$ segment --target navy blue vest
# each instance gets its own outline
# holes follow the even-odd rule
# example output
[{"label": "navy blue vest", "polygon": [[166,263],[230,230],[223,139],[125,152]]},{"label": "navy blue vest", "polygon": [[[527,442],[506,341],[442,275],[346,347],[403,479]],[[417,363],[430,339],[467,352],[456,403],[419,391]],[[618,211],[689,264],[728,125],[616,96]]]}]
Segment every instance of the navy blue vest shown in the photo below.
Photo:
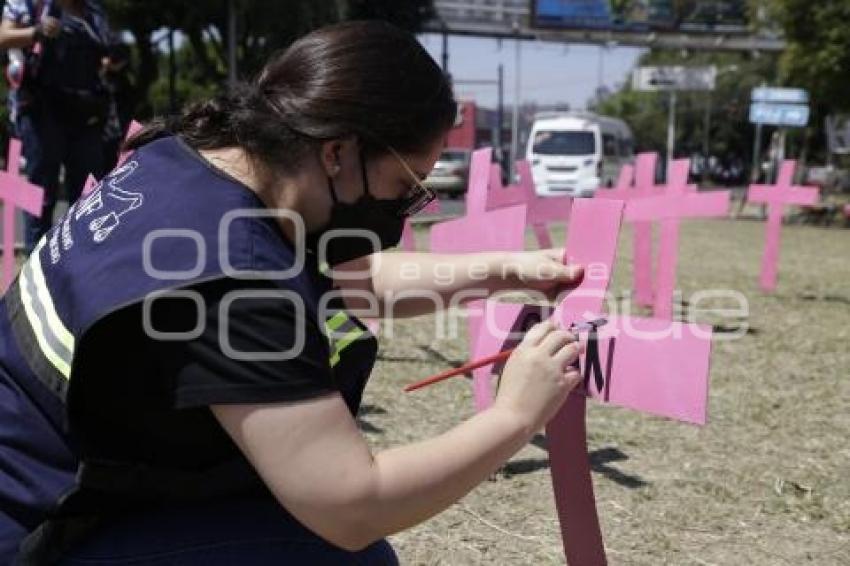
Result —
[{"label": "navy blue vest", "polygon": [[[127,469],[120,464],[80,462],[73,451],[74,431],[69,429],[65,402],[76,378],[80,360],[74,356],[93,324],[119,309],[176,289],[224,277],[273,280],[283,291],[298,294],[307,313],[318,317],[321,297],[331,289],[331,281],[303,268],[293,245],[284,238],[276,219],[253,192],[209,165],[176,137],[158,140],[137,151],[125,164],[108,175],[90,195],[77,201],[47,235],[43,238],[0,304],[0,562],[6,563],[21,537],[52,516],[74,515],[75,497],[86,483],[95,488],[132,490],[134,482],[191,491],[191,486],[206,486],[198,497],[215,497],[216,490],[234,487],[230,469],[214,470],[205,478],[171,476],[169,470]],[[321,321],[341,339],[331,342],[331,365],[339,369],[341,349],[366,332],[362,323],[337,310]],[[342,393],[355,413],[374,359],[374,355],[349,363],[345,371],[357,374]]]}]

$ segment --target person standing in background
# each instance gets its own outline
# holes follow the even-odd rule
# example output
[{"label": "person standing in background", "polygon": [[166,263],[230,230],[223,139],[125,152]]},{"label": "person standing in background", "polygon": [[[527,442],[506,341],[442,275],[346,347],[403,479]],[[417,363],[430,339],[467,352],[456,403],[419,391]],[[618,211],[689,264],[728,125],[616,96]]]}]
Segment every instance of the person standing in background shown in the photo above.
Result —
[{"label": "person standing in background", "polygon": [[60,168],[65,166],[64,183],[67,199],[72,202],[78,198],[89,173],[99,177],[105,173],[102,135],[109,108],[109,95],[103,83],[101,71],[112,38],[105,13],[97,0],[5,0],[0,25],[0,48],[20,51],[24,56],[17,60],[23,65],[14,98],[15,129],[22,141],[29,181],[44,188],[45,198],[41,218],[27,215],[25,225],[25,246],[28,254],[52,225],[53,213],[59,190]]},{"label": "person standing in background", "polygon": [[106,171],[112,170],[117,164],[121,148],[132,120],[136,100],[134,83],[130,73],[131,53],[129,46],[123,43],[116,43],[110,47],[110,55],[104,62],[103,78],[110,95],[109,115],[103,132],[104,146],[104,167]]}]

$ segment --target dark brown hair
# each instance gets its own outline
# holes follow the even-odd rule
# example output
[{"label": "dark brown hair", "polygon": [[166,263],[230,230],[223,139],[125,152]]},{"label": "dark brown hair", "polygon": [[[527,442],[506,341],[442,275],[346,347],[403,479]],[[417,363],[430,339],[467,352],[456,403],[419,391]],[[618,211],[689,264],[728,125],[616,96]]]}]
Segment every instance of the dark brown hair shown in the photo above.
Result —
[{"label": "dark brown hair", "polygon": [[127,142],[127,149],[134,149],[165,135],[178,134],[197,150],[240,146],[253,158],[272,168],[292,171],[307,151],[321,141],[356,135],[368,153],[383,153],[387,145],[401,152],[420,152],[444,135],[454,123],[457,107],[447,78],[413,35],[385,22],[361,20],[321,28],[299,39],[283,52],[271,59],[256,80],[210,100],[188,106],[180,117],[156,120]]}]

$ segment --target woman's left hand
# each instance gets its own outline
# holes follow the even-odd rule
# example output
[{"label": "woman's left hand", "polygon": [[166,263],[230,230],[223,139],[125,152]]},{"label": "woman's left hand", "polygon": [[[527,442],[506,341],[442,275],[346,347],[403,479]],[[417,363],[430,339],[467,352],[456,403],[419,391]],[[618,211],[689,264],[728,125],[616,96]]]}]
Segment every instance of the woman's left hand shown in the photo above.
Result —
[{"label": "woman's left hand", "polygon": [[509,288],[532,290],[544,293],[549,299],[553,299],[561,292],[577,286],[581,281],[584,275],[583,267],[576,264],[563,264],[564,249],[546,249],[537,251],[519,252],[506,255],[501,275],[506,276],[506,283]]}]

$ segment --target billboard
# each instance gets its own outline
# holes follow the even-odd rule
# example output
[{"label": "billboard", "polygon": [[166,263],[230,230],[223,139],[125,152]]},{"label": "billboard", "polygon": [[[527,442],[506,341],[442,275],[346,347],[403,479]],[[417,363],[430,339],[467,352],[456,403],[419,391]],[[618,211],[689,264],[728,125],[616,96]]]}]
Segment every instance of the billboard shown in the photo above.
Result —
[{"label": "billboard", "polygon": [[747,0],[531,0],[531,26],[543,28],[607,30],[625,32],[640,32],[661,31],[691,33],[745,33],[749,31]]}]

